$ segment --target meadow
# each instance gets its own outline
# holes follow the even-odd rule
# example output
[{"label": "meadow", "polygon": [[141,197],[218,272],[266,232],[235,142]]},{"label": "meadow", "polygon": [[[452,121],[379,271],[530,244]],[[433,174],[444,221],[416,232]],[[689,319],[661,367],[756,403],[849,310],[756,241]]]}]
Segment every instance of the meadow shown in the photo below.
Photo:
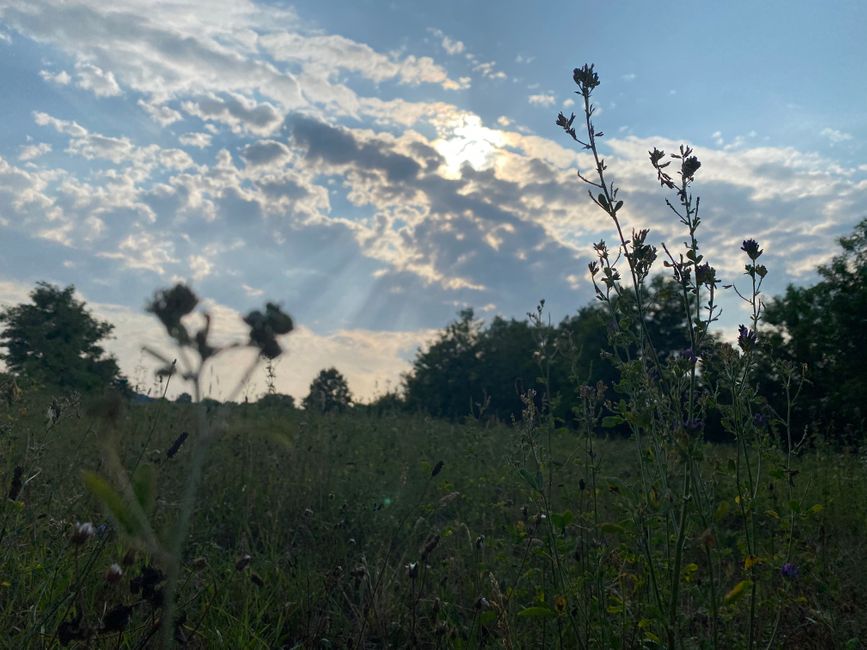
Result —
[{"label": "meadow", "polygon": [[[699,246],[700,200],[691,189],[702,164],[689,146],[648,152],[650,168],[683,230],[683,246],[650,245],[646,228],[627,231],[619,213],[624,204],[600,154],[591,96],[601,82],[591,64],[573,70],[584,119],[559,113],[556,123],[586,155],[590,170],[577,174],[616,239],[596,242],[588,270],[598,306],[553,329],[542,303],[522,321],[499,321],[482,333],[468,310],[417,358],[401,389],[369,405],[353,405],[344,379],[334,367],[319,373],[300,409],[273,391],[254,404],[208,400],[202,383],[212,358],[231,348],[255,349],[246,379],[264,359],[271,388],[282,339],[295,330],[294,320],[273,302],[244,316],[249,339],[218,347],[209,340],[211,317],[194,318],[200,298],[185,284],[157,291],[146,309],[159,319],[178,351],[176,360],[145,347],[160,363],[161,390],[183,381],[184,400],[140,399],[96,342],[111,334],[112,324],[94,321],[69,288],[39,283],[27,303],[2,310],[6,400],[0,408],[0,468],[5,495],[0,516],[0,614],[6,647],[383,648],[742,648],[861,649],[867,636],[867,453],[863,444],[863,346],[860,335],[867,274],[867,219],[840,242],[845,252],[818,270],[824,281],[765,304],[763,250],[755,239],[742,240],[743,275],[726,286]],[[728,341],[712,328],[719,318],[718,291],[731,289],[745,305],[746,321]],[[652,269],[659,256],[670,280],[666,299]],[[587,359],[585,343],[605,338]]]},{"label": "meadow", "polygon": [[[384,414],[317,415],[289,409],[239,405],[214,409],[205,416],[220,430],[204,468],[201,489],[181,559],[175,639],[193,648],[377,647],[662,648],[665,635],[632,511],[643,498],[634,440],[584,436],[573,430],[521,424],[511,427],[472,421],[457,425],[420,417]],[[156,645],[167,569],[86,489],[81,472],[88,470],[118,479],[118,464],[132,477],[145,465],[153,481],[151,521],[159,536],[179,514],[195,439],[176,444],[183,431],[195,431],[200,406],[169,403],[72,405],[46,421],[52,397],[38,392],[2,408],[3,490],[13,490],[3,502],[0,565],[0,614],[6,647],[81,647],[138,648]],[[752,504],[759,522],[759,554],[751,557],[743,546],[732,467],[736,453],[734,445],[704,445],[701,461],[717,503],[712,543],[700,521],[686,541],[677,624],[683,648],[712,647],[708,581],[718,581],[717,647],[745,647],[750,604],[742,581],[749,577],[759,586],[753,619],[760,647],[856,649],[867,635],[865,570],[867,491],[864,455],[815,445],[784,474],[785,455],[770,446],[762,452],[765,492]],[[544,490],[538,490],[526,459],[532,443],[545,446]],[[661,525],[652,532],[653,554],[673,544],[672,531]],[[660,511],[672,506],[677,498],[662,490],[654,497]],[[707,546],[716,550],[709,566]]]}]

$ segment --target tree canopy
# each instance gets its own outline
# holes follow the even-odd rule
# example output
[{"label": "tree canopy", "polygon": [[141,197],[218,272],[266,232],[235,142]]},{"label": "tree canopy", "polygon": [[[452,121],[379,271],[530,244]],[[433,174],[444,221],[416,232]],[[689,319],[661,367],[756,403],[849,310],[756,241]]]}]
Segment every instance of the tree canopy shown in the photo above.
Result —
[{"label": "tree canopy", "polygon": [[[867,353],[863,337],[867,327],[867,217],[857,225],[852,233],[839,239],[842,251],[827,264],[819,267],[820,281],[809,287],[789,286],[783,295],[770,302],[765,309],[766,334],[771,355],[796,366],[806,365],[806,382],[795,406],[793,426],[797,429],[820,425],[824,432],[836,437],[846,433],[864,435],[867,398]],[[781,391],[770,386],[767,392],[779,410],[784,408]],[[770,369],[769,380],[779,380]]]},{"label": "tree canopy", "polygon": [[305,410],[317,411],[322,413],[341,412],[349,408],[352,403],[352,397],[346,379],[335,367],[321,370],[311,383],[308,395],[302,400],[302,405]]},{"label": "tree canopy", "polygon": [[68,389],[89,390],[106,386],[119,378],[119,368],[114,357],[106,355],[99,343],[111,335],[114,325],[97,319],[87,310],[83,301],[76,299],[73,285],[62,288],[40,281],[30,293],[31,302],[4,308],[0,313],[0,344],[6,351],[0,356],[13,374],[26,377],[40,384]]}]

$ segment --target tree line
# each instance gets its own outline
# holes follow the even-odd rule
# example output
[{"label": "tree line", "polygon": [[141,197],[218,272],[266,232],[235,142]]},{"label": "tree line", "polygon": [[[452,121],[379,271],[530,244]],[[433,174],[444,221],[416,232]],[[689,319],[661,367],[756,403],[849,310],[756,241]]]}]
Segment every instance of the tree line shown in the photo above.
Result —
[{"label": "tree line", "polygon": [[[520,419],[528,398],[562,425],[569,426],[580,403],[581,386],[598,387],[610,401],[617,399],[618,374],[608,358],[612,328],[611,316],[601,304],[590,304],[556,324],[547,321],[543,303],[523,319],[495,317],[485,324],[468,308],[442,330],[429,347],[419,350],[399,389],[381,396],[365,407],[374,411],[403,410],[456,420],[470,417],[508,422]],[[767,301],[758,342],[761,362],[756,370],[768,412],[788,417],[794,431],[814,430],[834,438],[857,439],[864,435],[867,394],[867,355],[862,337],[867,329],[867,222],[864,218],[848,236],[839,239],[840,250],[818,269],[819,281],[809,287],[790,285],[783,294]],[[7,307],[0,311],[0,346],[9,377],[55,388],[90,391],[111,385],[128,394],[132,391],[113,357],[106,355],[100,343],[113,332],[112,324],[94,318],[70,286],[63,288],[39,282],[30,295],[30,302]],[[656,275],[643,295],[643,317],[651,339],[661,343],[660,358],[674,360],[690,351],[681,293],[672,281]],[[327,412],[348,410],[354,403],[344,375],[330,367],[317,375],[301,405],[306,409]],[[710,377],[715,371],[714,355],[730,344],[717,337],[702,360],[702,373]],[[259,401],[266,406],[294,406],[293,398],[270,391]],[[708,421],[705,429],[713,435],[715,424]]]}]

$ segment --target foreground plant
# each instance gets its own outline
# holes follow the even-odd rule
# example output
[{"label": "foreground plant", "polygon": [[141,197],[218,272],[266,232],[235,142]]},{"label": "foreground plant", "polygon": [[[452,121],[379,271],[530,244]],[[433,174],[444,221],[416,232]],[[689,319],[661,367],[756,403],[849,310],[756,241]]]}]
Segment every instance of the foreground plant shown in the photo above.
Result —
[{"label": "foreground plant", "polygon": [[[618,494],[622,519],[617,525],[594,523],[597,543],[617,543],[621,561],[627,559],[630,586],[615,588],[590,580],[596,587],[584,591],[585,611],[592,611],[592,604],[608,603],[607,613],[622,615],[620,632],[601,619],[580,643],[587,646],[619,636],[621,645],[636,632],[647,642],[663,642],[674,650],[706,637],[713,648],[727,647],[721,626],[737,614],[737,599],[748,595],[744,643],[751,649],[760,641],[773,645],[776,626],[759,624],[757,590],[763,564],[774,561],[762,544],[759,505],[764,480],[762,460],[772,449],[771,439],[761,425],[762,401],[754,377],[762,308],[761,285],[768,271],[758,260],[763,252],[755,239],[745,239],[741,250],[747,255],[746,274],[750,279],[749,291],[737,293],[751,307],[751,322],[738,328],[737,349],[718,340],[710,329],[719,316],[717,271],[703,256],[699,242],[700,200],[691,189],[702,164],[691,147],[683,145],[671,155],[655,147],[648,155],[659,185],[674,194],[664,202],[685,230],[686,241],[681,251],[662,244],[663,264],[679,292],[690,345],[678,355],[662,356],[649,333],[646,307],[647,285],[659,253],[649,242],[647,229],[633,229],[628,235],[622,218],[624,203],[597,146],[604,134],[595,127],[592,97],[601,80],[591,64],[574,70],[573,77],[584,112],[578,128],[575,115],[558,114],[557,124],[592,157],[592,172],[578,177],[587,187],[591,201],[605,214],[616,233],[616,246],[595,243],[596,260],[588,266],[597,299],[608,308],[611,356],[622,378],[616,388],[619,398],[606,403],[611,414],[601,420],[609,428],[626,428],[635,441],[641,490]],[[704,449],[705,421],[721,415],[724,428],[737,442],[737,455],[732,464],[738,493],[734,504],[718,499],[716,478],[707,472]],[[733,504],[741,518],[740,537],[724,546],[719,527]],[[742,555],[742,576],[722,575],[722,557]],[[595,560],[601,566],[615,559],[598,545]],[[590,434],[591,409],[584,409],[585,430]],[[790,467],[794,449],[789,436],[786,464]],[[702,603],[698,611],[686,604]],[[790,520],[789,540],[796,523]]]}]

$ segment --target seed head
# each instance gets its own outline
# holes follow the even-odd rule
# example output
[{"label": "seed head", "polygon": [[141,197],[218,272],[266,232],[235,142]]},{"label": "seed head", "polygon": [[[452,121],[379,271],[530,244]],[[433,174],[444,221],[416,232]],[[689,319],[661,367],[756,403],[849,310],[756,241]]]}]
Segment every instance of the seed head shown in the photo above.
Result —
[{"label": "seed head", "polygon": [[82,523],[77,522],[74,526],[70,538],[73,544],[78,545],[84,545],[89,539],[95,535],[96,530],[92,523],[88,522]]},{"label": "seed head", "polygon": [[118,563],[112,563],[108,568],[104,576],[105,581],[111,584],[115,584],[119,582],[123,575],[123,571],[121,567]]}]

